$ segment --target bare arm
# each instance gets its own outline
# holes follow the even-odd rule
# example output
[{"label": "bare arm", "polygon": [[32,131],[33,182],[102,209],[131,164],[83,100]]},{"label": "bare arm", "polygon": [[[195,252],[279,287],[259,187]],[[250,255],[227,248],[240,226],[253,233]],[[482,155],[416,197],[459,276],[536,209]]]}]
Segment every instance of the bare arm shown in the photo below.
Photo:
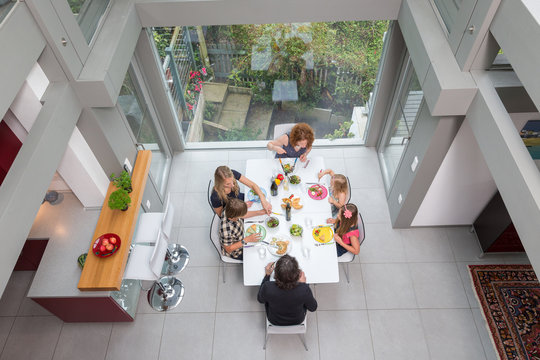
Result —
[{"label": "bare arm", "polygon": [[258,185],[246,177],[242,175],[241,176],[239,180],[242,184],[243,184],[247,186],[251,189],[258,195],[261,200],[261,204],[266,211],[267,214],[270,214],[272,210],[272,205],[269,203],[261,190]]},{"label": "bare arm", "polygon": [[334,238],[336,242],[348,251],[356,255],[358,255],[360,248],[359,240],[357,236],[350,236],[351,244],[345,244],[340,236],[336,234],[334,234]]},{"label": "bare arm", "polygon": [[319,180],[324,176],[328,174],[331,176],[334,176],[334,171],[331,169],[326,169],[324,170],[319,172],[318,175]]},{"label": "bare arm", "polygon": [[268,142],[267,147],[270,151],[274,151],[279,154],[285,154],[286,152],[283,148],[283,146],[287,145],[289,141],[288,136],[285,134],[274,140],[272,140]]}]

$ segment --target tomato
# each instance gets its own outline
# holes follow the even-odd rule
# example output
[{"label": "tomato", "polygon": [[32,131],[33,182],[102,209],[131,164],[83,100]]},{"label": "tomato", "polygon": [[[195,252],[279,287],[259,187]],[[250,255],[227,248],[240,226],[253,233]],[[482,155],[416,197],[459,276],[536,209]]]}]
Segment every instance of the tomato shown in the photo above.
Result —
[{"label": "tomato", "polygon": [[106,250],[108,251],[112,251],[114,249],[114,245],[110,244],[106,246]]},{"label": "tomato", "polygon": [[283,181],[284,179],[284,178],[283,174],[278,174],[277,179],[280,179],[278,180]]}]

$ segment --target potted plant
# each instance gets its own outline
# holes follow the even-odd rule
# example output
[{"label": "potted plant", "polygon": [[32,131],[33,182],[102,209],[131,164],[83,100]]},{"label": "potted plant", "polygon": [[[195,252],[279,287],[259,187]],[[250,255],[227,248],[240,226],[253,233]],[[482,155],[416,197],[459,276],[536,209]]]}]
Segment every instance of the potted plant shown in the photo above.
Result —
[{"label": "potted plant", "polygon": [[131,199],[127,191],[123,189],[118,189],[110,194],[108,204],[109,208],[114,210],[115,209],[119,209],[125,212],[128,208],[130,203],[131,203]]},{"label": "potted plant", "polygon": [[126,190],[129,193],[133,192],[132,191],[132,185],[131,178],[128,172],[124,170],[120,173],[121,174],[119,176],[115,176],[113,172],[110,176],[111,180],[117,188]]}]

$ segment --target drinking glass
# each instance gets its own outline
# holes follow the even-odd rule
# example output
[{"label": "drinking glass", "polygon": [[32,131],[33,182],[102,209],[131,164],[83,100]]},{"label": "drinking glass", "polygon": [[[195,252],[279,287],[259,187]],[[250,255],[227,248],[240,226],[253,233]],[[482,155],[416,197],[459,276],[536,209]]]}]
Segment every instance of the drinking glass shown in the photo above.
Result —
[{"label": "drinking glass", "polygon": [[303,246],[302,249],[302,253],[305,258],[308,259],[310,258],[310,248],[305,246]]},{"label": "drinking glass", "polygon": [[306,217],[304,220],[306,227],[306,228],[310,228],[311,229],[313,225],[313,222],[311,218],[310,217]]},{"label": "drinking glass", "polygon": [[266,256],[266,248],[262,246],[261,245],[258,249],[259,258],[262,259],[264,259]]}]

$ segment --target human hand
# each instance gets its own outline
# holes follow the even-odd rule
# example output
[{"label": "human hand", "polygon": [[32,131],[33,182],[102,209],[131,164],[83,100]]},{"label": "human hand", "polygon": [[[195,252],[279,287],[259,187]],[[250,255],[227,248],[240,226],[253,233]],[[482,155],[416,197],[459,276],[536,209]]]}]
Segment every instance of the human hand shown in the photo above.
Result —
[{"label": "human hand", "polygon": [[301,162],[305,162],[307,160],[307,156],[306,154],[302,154],[299,158]]},{"label": "human hand", "polygon": [[328,196],[328,202],[331,204],[333,204],[333,200],[331,196]]},{"label": "human hand", "polygon": [[320,180],[324,175],[323,171],[321,169],[318,174],[318,180]]},{"label": "human hand", "polygon": [[339,245],[343,245],[344,244],[342,239],[339,235],[334,233],[334,238],[335,242],[339,244]]},{"label": "human hand", "polygon": [[272,263],[268,263],[265,268],[265,274],[269,276],[270,275],[271,275],[273,271],[275,266],[275,262],[270,262]]},{"label": "human hand", "polygon": [[272,211],[272,207],[271,203],[265,200],[262,203],[263,208],[266,212],[267,215],[270,215]]},{"label": "human hand", "polygon": [[244,238],[244,241],[247,242],[258,242],[261,238],[262,237],[260,233],[254,233]]},{"label": "human hand", "polygon": [[253,205],[253,201],[246,201],[246,204],[248,208],[252,206]]},{"label": "human hand", "polygon": [[298,282],[306,283],[306,278],[305,273],[301,270],[300,272],[300,276]]},{"label": "human hand", "polygon": [[286,150],[281,147],[276,145],[276,153],[279,154],[286,154]]},{"label": "human hand", "polygon": [[326,221],[327,224],[335,224],[336,220],[332,218],[328,218]]}]

